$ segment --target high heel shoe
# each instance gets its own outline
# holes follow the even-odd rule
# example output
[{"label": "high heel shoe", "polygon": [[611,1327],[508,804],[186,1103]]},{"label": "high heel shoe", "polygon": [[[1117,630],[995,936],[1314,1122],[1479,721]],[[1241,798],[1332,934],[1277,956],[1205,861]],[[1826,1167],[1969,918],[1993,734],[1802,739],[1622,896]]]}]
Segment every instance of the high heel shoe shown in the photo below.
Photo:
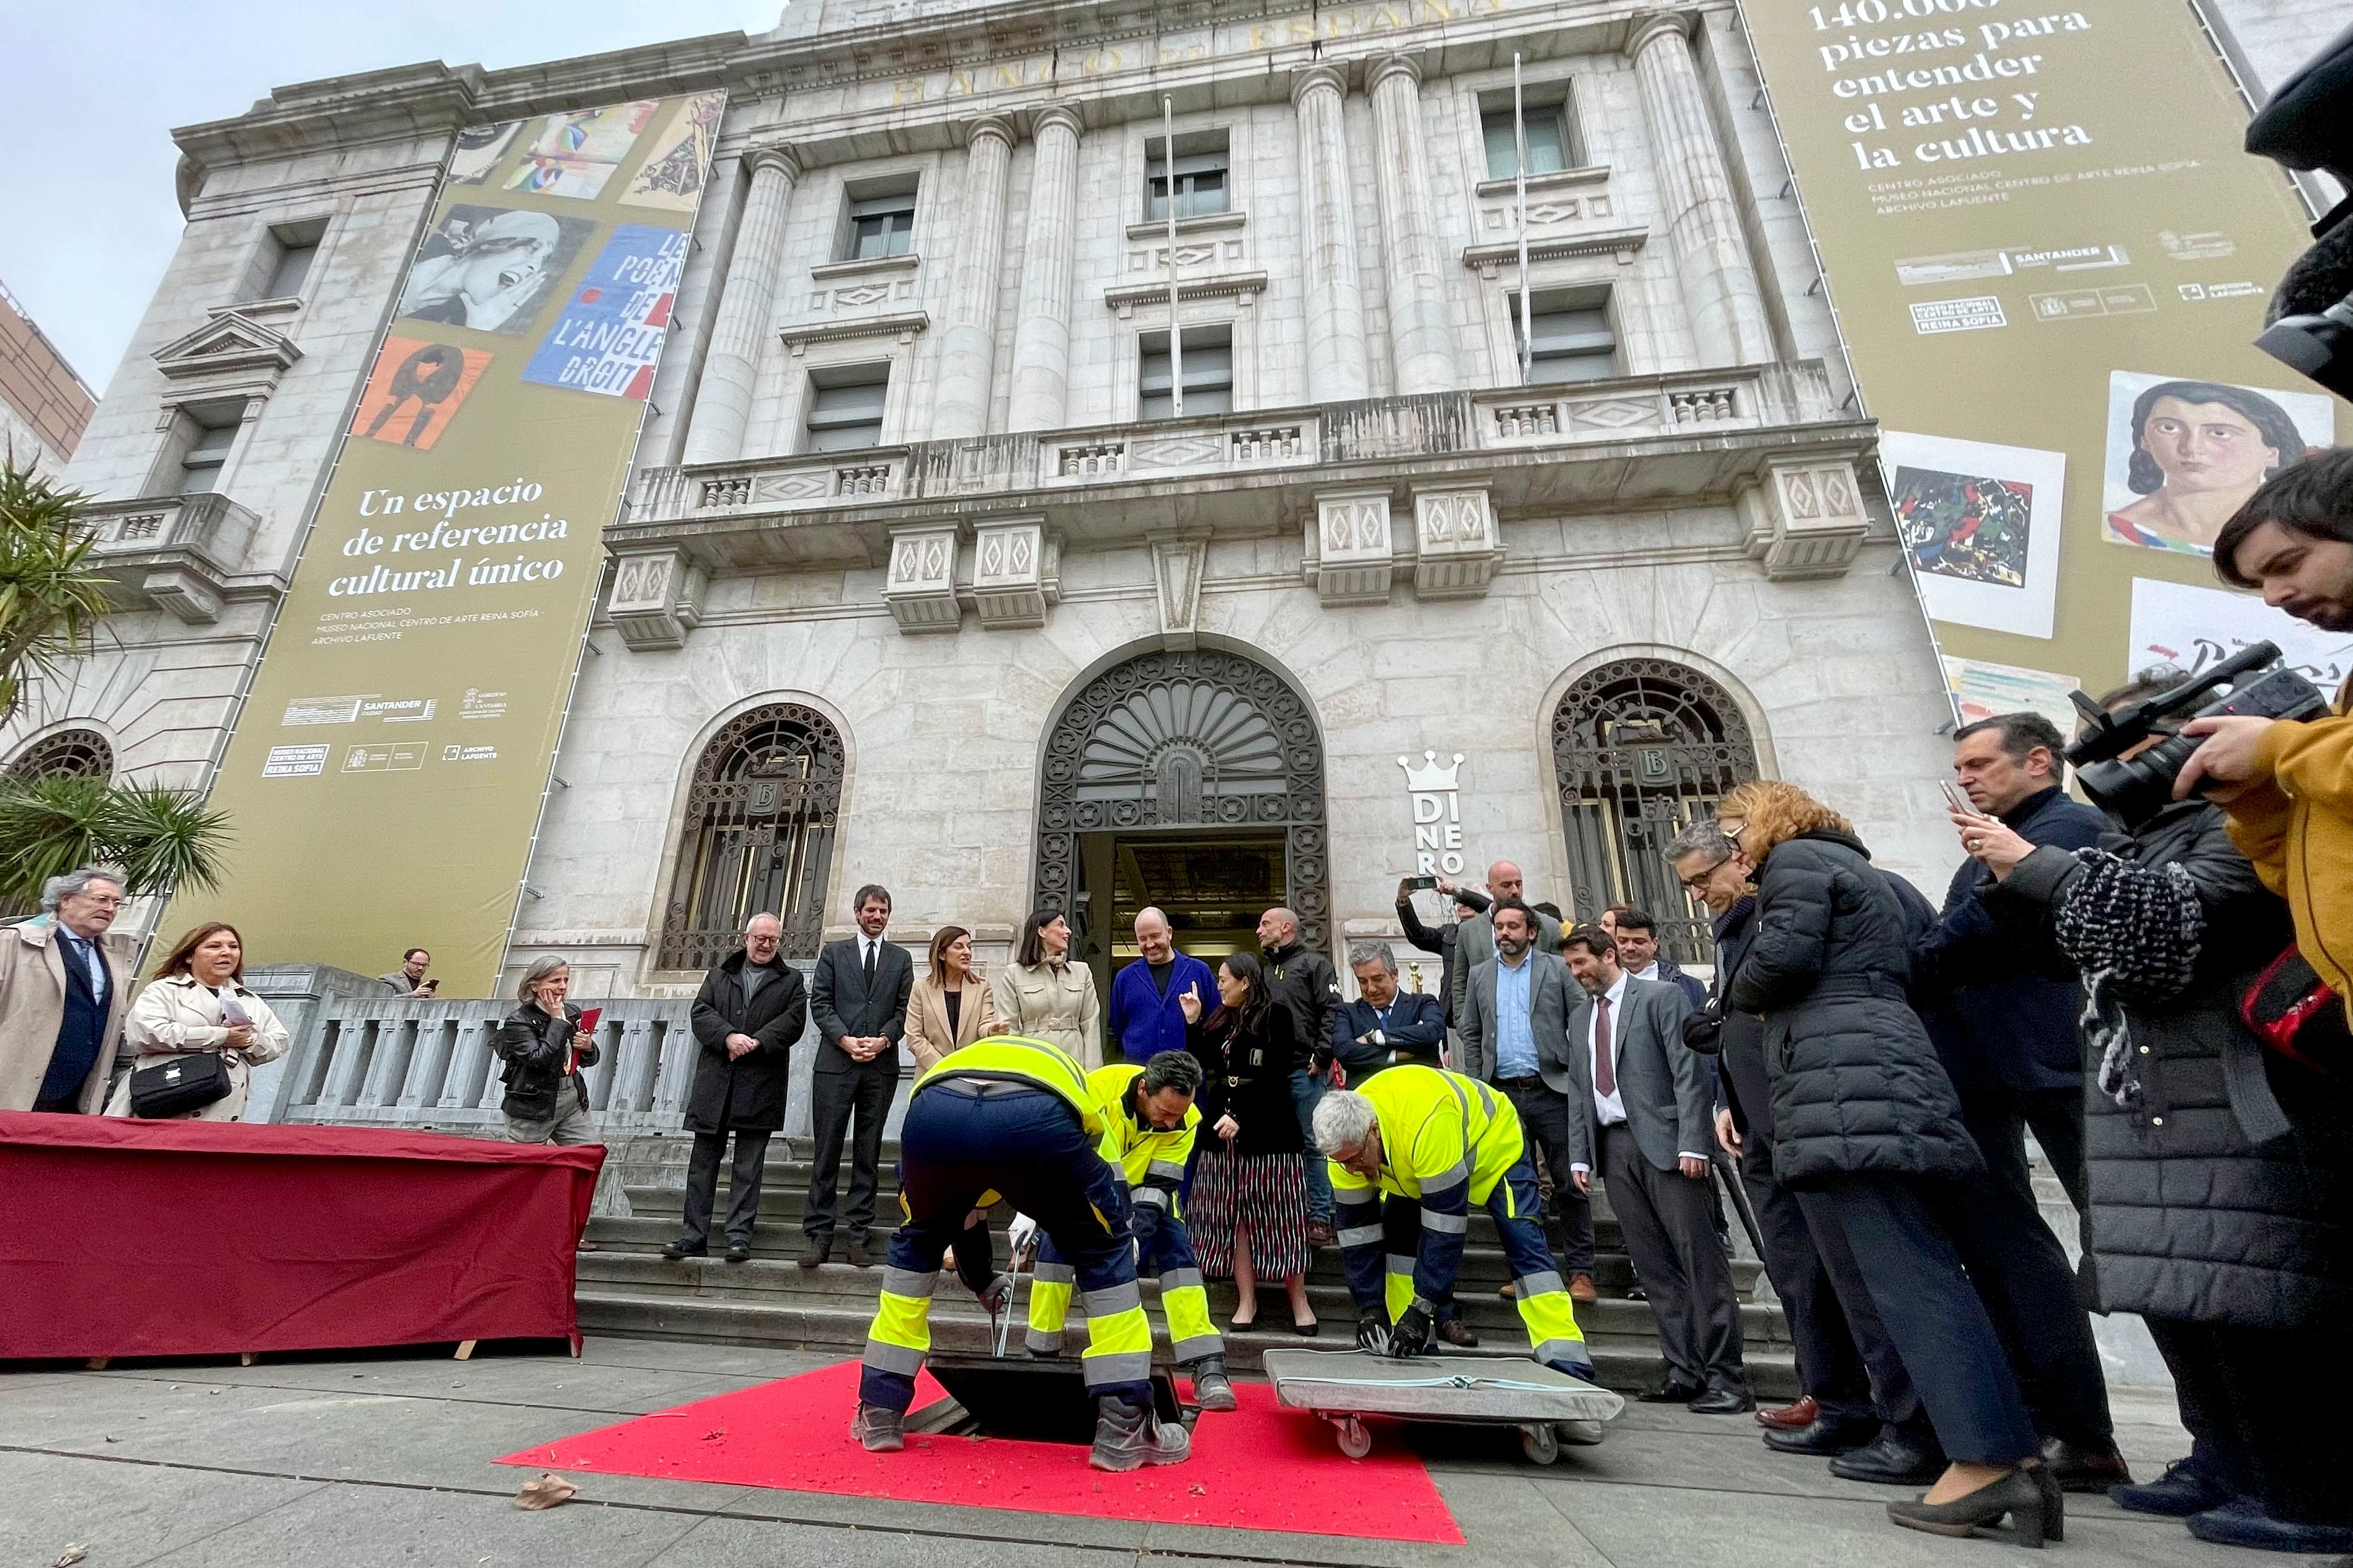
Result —
[{"label": "high heel shoe", "polygon": [[2064,1507],[2064,1488],[2053,1468],[2046,1462],[2029,1461],[2024,1468],[2033,1478],[2043,1498],[2042,1531],[2045,1541],[2063,1543],[2065,1530]]},{"label": "high heel shoe", "polygon": [[2046,1487],[2049,1478],[2033,1473],[2042,1468],[2038,1460],[2030,1460],[2009,1474],[1947,1504],[1929,1504],[1924,1500],[1889,1503],[1886,1509],[1892,1523],[1948,1537],[1966,1538],[1981,1527],[1996,1524],[2006,1515],[2010,1517],[2020,1546],[2041,1549],[2046,1539],[2058,1540],[2063,1538],[2063,1506],[2054,1483]]}]

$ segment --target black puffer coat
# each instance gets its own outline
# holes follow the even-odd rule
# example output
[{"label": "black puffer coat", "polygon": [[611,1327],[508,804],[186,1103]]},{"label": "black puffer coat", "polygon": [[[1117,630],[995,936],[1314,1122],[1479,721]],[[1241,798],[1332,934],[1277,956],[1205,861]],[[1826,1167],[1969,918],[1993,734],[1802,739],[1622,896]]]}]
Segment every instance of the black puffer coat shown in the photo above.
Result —
[{"label": "black puffer coat", "polygon": [[[2105,834],[2100,847],[2141,866],[2179,866],[2195,887],[2206,922],[2188,988],[2167,1003],[2125,1005],[2141,1103],[2126,1110],[2086,1072],[2086,1149],[2094,1285],[2101,1310],[2250,1327],[2313,1326],[2353,1315],[2353,1127],[2343,1111],[2344,1093],[2263,1050],[2237,1016],[2238,996],[2292,938],[2286,904],[2261,886],[2254,868],[2229,840],[2221,810],[2196,801],[2169,806],[2134,834]],[[2082,862],[2070,851],[2037,847],[1984,901],[1998,925],[2033,943],[2047,938],[2052,917],[2081,886]]]},{"label": "black puffer coat", "polygon": [[1731,1008],[1764,1016],[1775,1147],[1774,1174],[1785,1186],[1802,1187],[1850,1173],[1958,1177],[1984,1169],[1979,1151],[1960,1122],[1958,1099],[1905,993],[1909,963],[1904,907],[1858,841],[1846,834],[1815,831],[1787,840],[1768,852],[1757,874],[1757,912],[1725,999]]}]

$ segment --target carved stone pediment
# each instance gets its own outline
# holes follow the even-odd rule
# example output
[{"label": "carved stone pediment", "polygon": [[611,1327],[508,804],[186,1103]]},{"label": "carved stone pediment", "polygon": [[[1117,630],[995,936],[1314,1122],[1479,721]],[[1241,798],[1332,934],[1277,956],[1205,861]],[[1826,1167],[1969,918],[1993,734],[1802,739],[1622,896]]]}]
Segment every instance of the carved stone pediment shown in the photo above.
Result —
[{"label": "carved stone pediment", "polygon": [[218,375],[244,377],[259,374],[272,381],[303,356],[301,350],[290,338],[231,310],[215,313],[205,324],[160,347],[153,356],[166,377],[178,381]]}]

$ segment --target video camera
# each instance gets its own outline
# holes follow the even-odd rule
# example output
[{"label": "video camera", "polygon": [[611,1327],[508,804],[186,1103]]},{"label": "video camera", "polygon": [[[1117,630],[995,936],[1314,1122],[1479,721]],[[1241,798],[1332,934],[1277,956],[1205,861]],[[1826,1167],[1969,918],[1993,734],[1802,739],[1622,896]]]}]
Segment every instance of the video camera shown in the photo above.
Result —
[{"label": "video camera", "polygon": [[[2078,783],[2093,803],[2130,827],[2137,827],[2171,802],[2175,780],[2201,738],[2179,735],[2176,721],[2188,717],[2242,716],[2281,720],[2309,720],[2327,713],[2328,701],[2317,688],[2290,668],[2274,668],[2282,657],[2275,644],[2264,640],[2155,696],[2108,711],[2081,689],[2070,695],[2084,721],[2081,737],[2064,750],[2064,760],[2077,769]],[[2129,759],[2121,755],[2158,734],[2167,738]],[[2221,699],[2189,711],[2216,687],[2231,688]]]},{"label": "video camera", "polygon": [[[2340,396],[2353,397],[2353,198],[2341,202],[2313,226],[2316,244],[2289,267],[2266,313],[2269,325],[2254,345]],[[2246,151],[2297,171],[2327,173],[2347,189],[2353,189],[2353,28],[2348,28],[2280,87],[2251,121],[2244,144]]]}]

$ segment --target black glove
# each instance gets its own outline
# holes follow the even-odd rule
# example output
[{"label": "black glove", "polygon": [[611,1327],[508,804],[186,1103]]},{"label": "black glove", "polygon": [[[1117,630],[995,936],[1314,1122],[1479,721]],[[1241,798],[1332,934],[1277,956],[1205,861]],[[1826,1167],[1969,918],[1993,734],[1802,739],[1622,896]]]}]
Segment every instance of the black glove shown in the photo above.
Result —
[{"label": "black glove", "polygon": [[1366,1318],[1359,1321],[1355,1341],[1358,1349],[1373,1355],[1385,1357],[1390,1354],[1390,1333],[1388,1326],[1376,1318]]},{"label": "black glove", "polygon": [[1418,1303],[1409,1307],[1398,1319],[1388,1336],[1390,1355],[1399,1358],[1419,1356],[1429,1345],[1433,1324],[1430,1313]]},{"label": "black glove", "polygon": [[1010,1307],[1015,1289],[1015,1280],[1010,1274],[997,1274],[986,1287],[976,1292],[979,1304],[993,1317]]},{"label": "black glove", "polygon": [[1720,1054],[1720,1035],[1725,1016],[1720,1003],[1711,1001],[1706,1006],[1687,1016],[1682,1027],[1682,1040],[1686,1048],[1702,1055],[1714,1056]]}]

